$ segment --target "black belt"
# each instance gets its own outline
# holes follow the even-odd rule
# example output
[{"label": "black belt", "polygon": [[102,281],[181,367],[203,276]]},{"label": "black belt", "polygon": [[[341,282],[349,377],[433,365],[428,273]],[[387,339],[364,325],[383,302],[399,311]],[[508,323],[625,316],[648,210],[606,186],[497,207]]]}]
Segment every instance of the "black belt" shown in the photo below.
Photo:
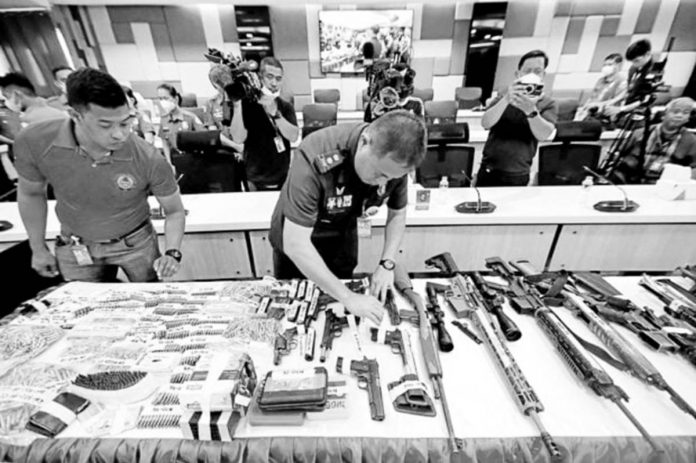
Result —
[{"label": "black belt", "polygon": [[[139,231],[144,228],[151,223],[149,217],[146,219],[136,227],[130,231],[116,238],[107,240],[87,240],[77,236],[82,242],[89,242],[99,244],[114,244],[123,240],[127,238],[131,235]],[[76,237],[75,235],[71,235],[71,237]]]}]

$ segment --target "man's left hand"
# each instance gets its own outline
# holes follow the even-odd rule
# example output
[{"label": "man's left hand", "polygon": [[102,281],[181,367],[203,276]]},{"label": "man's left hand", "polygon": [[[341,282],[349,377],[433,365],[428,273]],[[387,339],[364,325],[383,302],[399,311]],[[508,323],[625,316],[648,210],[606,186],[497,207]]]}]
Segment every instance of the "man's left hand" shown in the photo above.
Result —
[{"label": "man's left hand", "polygon": [[519,109],[527,115],[531,113],[536,110],[536,99],[533,99],[524,94],[516,92],[510,95],[510,104],[511,104]]},{"label": "man's left hand", "polygon": [[372,275],[370,292],[383,303],[386,301],[387,290],[394,290],[394,272],[386,269],[380,265]]},{"label": "man's left hand", "polygon": [[180,263],[175,259],[168,255],[163,255],[154,261],[153,267],[157,274],[160,280],[171,277],[177,273],[180,267]]}]

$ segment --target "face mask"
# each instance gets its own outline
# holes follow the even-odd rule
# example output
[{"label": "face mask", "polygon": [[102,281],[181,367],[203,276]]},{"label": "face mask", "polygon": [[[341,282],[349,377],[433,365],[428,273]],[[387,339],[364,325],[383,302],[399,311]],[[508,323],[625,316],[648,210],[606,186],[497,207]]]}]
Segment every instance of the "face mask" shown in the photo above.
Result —
[{"label": "face mask", "polygon": [[607,65],[602,67],[601,72],[603,76],[608,76],[612,75],[614,71],[614,67],[610,65]]},{"label": "face mask", "polygon": [[275,98],[279,97],[281,91],[273,92],[266,87],[264,85],[262,88],[262,94],[266,96],[270,96]]},{"label": "face mask", "polygon": [[162,115],[167,115],[171,113],[175,108],[176,107],[175,103],[169,100],[163,100],[159,102],[162,113]]}]

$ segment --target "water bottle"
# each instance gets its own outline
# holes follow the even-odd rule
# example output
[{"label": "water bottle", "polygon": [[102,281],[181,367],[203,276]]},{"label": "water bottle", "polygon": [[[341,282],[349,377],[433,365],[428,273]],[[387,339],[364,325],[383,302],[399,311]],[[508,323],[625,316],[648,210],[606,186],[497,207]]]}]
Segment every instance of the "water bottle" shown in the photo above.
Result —
[{"label": "water bottle", "polygon": [[443,175],[439,183],[439,188],[448,188],[449,186],[449,184],[448,177]]}]

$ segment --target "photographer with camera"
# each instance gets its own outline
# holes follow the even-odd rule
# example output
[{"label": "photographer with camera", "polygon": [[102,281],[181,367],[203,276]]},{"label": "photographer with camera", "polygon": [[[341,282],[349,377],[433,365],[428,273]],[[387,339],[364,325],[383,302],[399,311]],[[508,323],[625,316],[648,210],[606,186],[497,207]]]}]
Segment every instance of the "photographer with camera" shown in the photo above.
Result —
[{"label": "photographer with camera", "polygon": [[528,184],[532,161],[537,149],[538,141],[548,139],[554,131],[557,118],[557,103],[543,92],[543,80],[548,62],[548,56],[541,50],[534,50],[523,55],[519,62],[515,80],[509,87],[506,94],[494,100],[482,116],[481,123],[484,129],[490,130],[488,137],[483,149],[483,157],[477,177],[477,186],[524,186]]},{"label": "photographer with camera", "polygon": [[272,190],[279,190],[287,177],[290,161],[290,143],[295,141],[300,134],[293,105],[279,97],[281,84],[283,79],[283,67],[279,60],[272,57],[266,57],[260,62],[259,75],[261,86],[259,94],[254,97],[242,88],[244,82],[236,82],[226,88],[227,95],[233,102],[233,112],[230,132],[235,143],[244,144],[244,158],[246,166],[246,175],[249,191]]},{"label": "photographer with camera", "polygon": [[620,183],[643,183],[650,184],[655,183],[659,179],[666,163],[692,167],[692,173],[691,177],[696,179],[696,136],[684,127],[689,120],[691,112],[695,107],[695,102],[691,98],[681,97],[668,102],[662,121],[651,128],[648,138],[643,165],[639,165],[641,145],[644,134],[644,128],[639,128],[633,132],[621,151],[621,165],[614,173]]},{"label": "photographer with camera", "polygon": [[371,98],[366,107],[364,117],[364,122],[371,122],[390,110],[402,109],[420,117],[424,117],[424,105],[421,99],[413,96],[415,71],[406,64],[401,63],[392,65],[389,61],[381,60],[372,65],[371,71],[368,75],[368,81],[371,73],[374,79],[368,89],[368,93]]}]

